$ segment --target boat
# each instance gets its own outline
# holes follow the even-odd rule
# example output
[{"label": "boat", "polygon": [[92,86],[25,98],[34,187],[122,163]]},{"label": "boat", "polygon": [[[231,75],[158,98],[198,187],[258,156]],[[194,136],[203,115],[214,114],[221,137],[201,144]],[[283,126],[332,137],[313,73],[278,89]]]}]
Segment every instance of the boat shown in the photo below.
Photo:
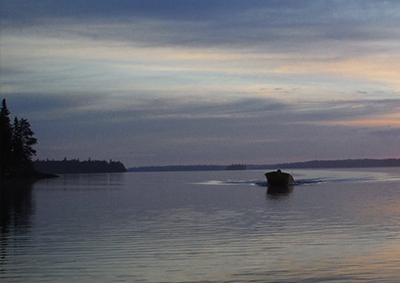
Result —
[{"label": "boat", "polygon": [[283,172],[280,170],[276,170],[278,171],[267,172],[265,175],[267,179],[268,183],[268,186],[287,186],[294,183],[294,178],[288,173]]}]

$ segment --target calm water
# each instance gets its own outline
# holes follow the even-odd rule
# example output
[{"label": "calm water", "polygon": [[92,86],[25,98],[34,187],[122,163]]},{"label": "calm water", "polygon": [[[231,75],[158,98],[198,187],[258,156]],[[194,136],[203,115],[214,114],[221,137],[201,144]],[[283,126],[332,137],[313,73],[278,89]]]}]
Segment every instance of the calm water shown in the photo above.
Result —
[{"label": "calm water", "polygon": [[136,173],[62,176],[58,179],[41,181],[19,190],[26,190],[23,195],[3,193],[1,197],[0,238],[0,282],[400,282],[400,169],[376,169],[343,171],[337,170],[289,170],[299,183],[286,193],[274,194],[267,191],[262,171],[191,172],[179,173]]}]

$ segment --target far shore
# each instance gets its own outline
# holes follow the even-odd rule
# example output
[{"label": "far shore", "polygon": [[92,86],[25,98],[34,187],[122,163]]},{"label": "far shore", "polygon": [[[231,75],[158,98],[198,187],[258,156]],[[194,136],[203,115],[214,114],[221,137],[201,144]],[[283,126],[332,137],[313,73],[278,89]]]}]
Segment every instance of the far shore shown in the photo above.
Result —
[{"label": "far shore", "polygon": [[[256,165],[245,165],[239,170],[265,170],[288,169],[337,169],[341,168],[345,169],[354,168],[368,168],[391,167],[400,167],[400,159],[342,159],[340,160],[317,160],[301,162],[272,164]],[[222,171],[229,170],[230,165],[168,165],[164,166],[148,166],[132,167],[127,169],[128,172],[173,172],[196,171]]]}]

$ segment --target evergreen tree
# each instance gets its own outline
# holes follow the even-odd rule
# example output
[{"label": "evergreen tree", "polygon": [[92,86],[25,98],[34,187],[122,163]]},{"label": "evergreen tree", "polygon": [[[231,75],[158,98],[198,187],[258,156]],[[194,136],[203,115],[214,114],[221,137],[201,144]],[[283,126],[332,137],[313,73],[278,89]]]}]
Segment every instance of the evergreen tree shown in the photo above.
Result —
[{"label": "evergreen tree", "polygon": [[5,98],[4,100],[3,98],[0,113],[0,169],[1,173],[9,173],[10,168],[9,168],[11,160],[12,152],[12,139],[13,131],[11,123],[9,116],[10,112],[7,107]]},{"label": "evergreen tree", "polygon": [[22,119],[18,120],[15,116],[14,124],[14,128],[12,142],[13,152],[12,157],[13,155],[13,159],[17,164],[15,165],[21,165],[25,164],[26,165],[31,163],[31,157],[36,154],[36,151],[31,147],[37,143],[37,139],[34,136],[34,132],[30,129],[30,124],[27,119]]},{"label": "evergreen tree", "polygon": [[30,124],[27,119],[19,119],[15,117],[13,126],[9,118],[10,112],[7,107],[5,98],[3,99],[0,114],[0,145],[1,151],[0,149],[1,157],[0,155],[1,165],[0,170],[1,176],[21,177],[22,179],[35,171],[32,162],[31,157],[37,153],[32,147],[37,143],[37,139],[34,136],[34,132],[30,129]]}]

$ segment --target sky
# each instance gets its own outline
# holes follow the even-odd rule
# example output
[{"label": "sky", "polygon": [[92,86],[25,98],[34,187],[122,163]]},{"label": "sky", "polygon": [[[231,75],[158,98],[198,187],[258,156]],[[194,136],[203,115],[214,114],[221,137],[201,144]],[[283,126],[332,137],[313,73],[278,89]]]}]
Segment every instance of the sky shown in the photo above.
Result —
[{"label": "sky", "polygon": [[12,116],[28,119],[38,141],[36,158],[62,159],[67,158],[120,160],[128,167],[157,165],[230,164],[234,163],[265,164],[313,160],[367,158],[400,158],[400,1],[342,0],[136,0],[2,0],[0,4],[1,29],[0,40],[0,98],[6,98]]}]

